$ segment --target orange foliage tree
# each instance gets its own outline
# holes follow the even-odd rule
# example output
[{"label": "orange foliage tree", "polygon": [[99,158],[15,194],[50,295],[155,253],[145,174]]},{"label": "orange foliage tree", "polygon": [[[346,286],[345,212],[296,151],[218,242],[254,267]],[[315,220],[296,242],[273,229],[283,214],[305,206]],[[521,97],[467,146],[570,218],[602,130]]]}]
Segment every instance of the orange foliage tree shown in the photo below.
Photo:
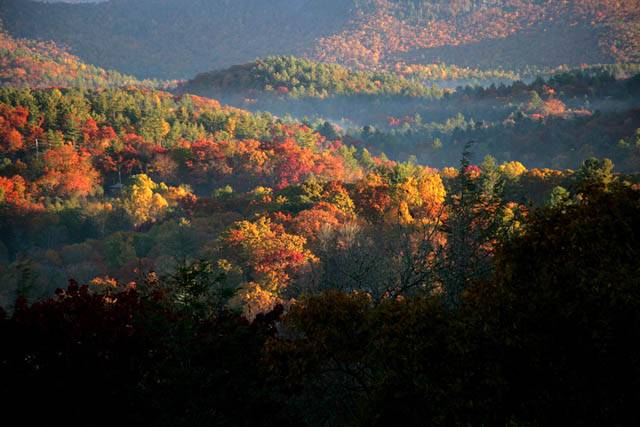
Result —
[{"label": "orange foliage tree", "polygon": [[43,206],[40,204],[33,202],[32,199],[28,184],[23,177],[19,175],[16,175],[10,178],[7,178],[0,176],[0,206],[5,205],[9,206],[12,209],[19,211],[42,210]]},{"label": "orange foliage tree", "polygon": [[38,186],[47,193],[64,196],[75,197],[84,197],[96,194],[100,187],[100,177],[98,173],[92,165],[90,155],[82,150],[78,152],[72,145],[63,145],[49,150],[43,155],[44,167],[44,174],[37,182]]},{"label": "orange foliage tree", "polygon": [[266,217],[262,217],[256,221],[241,221],[236,223],[227,232],[223,238],[222,244],[234,262],[238,265],[245,266],[244,272],[245,282],[239,295],[246,311],[249,315],[253,315],[272,305],[292,281],[292,277],[303,272],[308,265],[315,260],[314,255],[305,248],[306,241],[305,237],[287,233],[282,225],[274,223]]},{"label": "orange foliage tree", "polygon": [[27,131],[27,124],[29,113],[27,108],[20,106],[13,108],[3,104],[0,107],[0,152],[8,153],[12,153],[23,150],[25,145],[23,133]]}]

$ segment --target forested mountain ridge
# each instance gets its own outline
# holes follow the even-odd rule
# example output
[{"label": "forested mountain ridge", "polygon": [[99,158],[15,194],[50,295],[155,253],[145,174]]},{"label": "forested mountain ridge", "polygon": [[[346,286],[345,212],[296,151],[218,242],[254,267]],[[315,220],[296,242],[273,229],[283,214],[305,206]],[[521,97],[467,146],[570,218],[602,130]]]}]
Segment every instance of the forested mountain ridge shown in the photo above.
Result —
[{"label": "forested mountain ridge", "polygon": [[321,129],[325,135],[336,138],[340,135],[378,155],[386,154],[393,160],[417,159],[419,163],[439,168],[455,164],[465,143],[471,139],[480,143],[474,148],[480,156],[489,154],[501,161],[524,160],[529,167],[574,168],[590,156],[612,158],[622,171],[635,171],[638,166],[638,154],[634,145],[636,129],[640,127],[638,112],[640,91],[640,65],[622,64],[590,66],[537,78],[527,84],[520,81],[483,87],[463,86],[453,89],[439,88],[440,82],[412,76],[408,78],[390,72],[352,71],[340,65],[320,63],[293,57],[270,57],[252,63],[203,74],[180,84],[176,92],[212,97],[224,103],[253,111],[268,111],[280,117],[293,117]]},{"label": "forested mountain ridge", "polygon": [[575,1],[477,0],[458,0],[443,2],[423,0],[372,0],[363,2],[368,7],[361,7],[345,31],[319,41],[314,56],[322,60],[337,60],[350,65],[361,67],[381,66],[398,62],[423,63],[440,62],[489,67],[534,64],[540,66],[635,60],[638,56],[638,24],[640,5],[636,0],[617,2],[602,0]]},{"label": "forested mountain ridge", "polygon": [[638,28],[640,4],[635,0],[616,2],[601,0],[559,2],[555,1],[496,0],[439,2],[422,0],[360,0],[356,1],[280,0],[265,2],[256,0],[216,1],[192,0],[115,0],[93,4],[48,4],[17,0],[1,0],[0,16],[12,34],[21,37],[55,40],[71,47],[73,53],[92,64],[120,70],[141,77],[186,78],[202,71],[243,63],[274,54],[294,54],[329,62],[338,62],[352,67],[375,68],[401,67],[405,64],[428,64],[436,62],[487,67],[525,65],[551,66],[638,60]]},{"label": "forested mountain ridge", "polygon": [[[627,79],[640,73],[640,63],[601,64],[583,65],[573,68],[565,66],[544,69],[530,68],[524,74],[497,69],[484,71],[477,69],[435,64],[428,66],[414,65],[394,71],[357,71],[336,63],[326,63],[293,56],[280,55],[262,58],[246,64],[234,65],[228,68],[201,73],[190,79],[177,82],[175,92],[215,97],[236,94],[255,96],[273,94],[290,98],[325,98],[339,96],[418,97],[428,99],[440,99],[447,93],[452,94],[466,86],[494,87],[508,84],[518,86],[521,92],[524,79],[536,84],[539,88],[545,80],[553,81],[559,91],[569,90],[574,97],[577,91],[583,95],[596,93],[613,81]],[[457,84],[457,89],[451,88],[452,84]]]},{"label": "forested mountain ridge", "polygon": [[385,96],[432,97],[437,90],[432,90],[421,82],[405,78],[397,74],[389,72],[379,72],[353,71],[341,65],[321,63],[292,56],[272,56],[246,64],[233,66],[229,68],[200,74],[194,78],[179,85],[178,91],[203,95],[208,93],[214,96],[225,94],[242,93],[248,96],[269,92],[294,97],[305,97],[322,98],[341,95],[376,95]]},{"label": "forested mountain ridge", "polygon": [[107,70],[82,62],[79,58],[52,42],[38,41],[23,39],[14,39],[0,27],[0,86],[43,88],[44,87],[74,87],[87,88],[114,87],[134,85],[140,86],[144,85],[148,86],[157,83],[149,81],[141,81],[131,76],[124,75],[116,71]]},{"label": "forested mountain ridge", "polygon": [[[0,94],[0,399],[5,417],[19,419],[21,424],[108,427],[116,425],[297,427],[302,426],[640,425],[640,352],[631,343],[640,341],[640,115],[639,0],[39,0],[0,0]],[[151,76],[180,80],[139,80]]]}]

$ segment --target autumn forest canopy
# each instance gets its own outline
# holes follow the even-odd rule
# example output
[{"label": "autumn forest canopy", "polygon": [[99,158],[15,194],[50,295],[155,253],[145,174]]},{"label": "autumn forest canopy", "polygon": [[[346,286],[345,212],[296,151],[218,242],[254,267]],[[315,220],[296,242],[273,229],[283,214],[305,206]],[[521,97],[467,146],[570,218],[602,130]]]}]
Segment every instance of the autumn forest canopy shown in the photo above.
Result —
[{"label": "autumn forest canopy", "polygon": [[0,0],[0,399],[5,419],[21,418],[23,424],[204,426],[217,425],[339,426],[348,425],[638,425],[640,354],[634,344],[640,337],[640,9],[639,1],[463,0],[167,0],[49,1]]}]

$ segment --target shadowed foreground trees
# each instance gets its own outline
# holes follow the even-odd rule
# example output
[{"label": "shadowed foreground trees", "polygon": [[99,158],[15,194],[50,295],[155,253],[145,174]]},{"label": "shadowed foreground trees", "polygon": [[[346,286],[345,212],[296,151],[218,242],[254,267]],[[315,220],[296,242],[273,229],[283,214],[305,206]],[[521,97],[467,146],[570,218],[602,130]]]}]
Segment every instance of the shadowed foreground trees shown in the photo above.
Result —
[{"label": "shadowed foreground trees", "polygon": [[411,299],[389,300],[375,306],[366,295],[334,293],[309,298],[294,306],[284,320],[283,334],[269,340],[266,357],[274,375],[282,379],[294,409],[311,424],[342,424],[347,420],[356,425],[619,425],[636,424],[638,416],[634,409],[640,401],[640,354],[634,344],[640,337],[640,263],[638,257],[640,246],[640,194],[636,191],[621,187],[589,193],[576,205],[541,209],[530,219],[524,235],[513,239],[498,250],[494,278],[465,292],[458,310],[450,311],[442,298],[437,295]]},{"label": "shadowed foreground trees", "polygon": [[496,348],[493,357],[506,387],[497,389],[504,398],[501,403],[503,408],[511,408],[515,420],[530,420],[543,425],[557,424],[577,424],[622,425],[639,423],[637,408],[640,398],[640,354],[633,343],[640,339],[640,200],[639,193],[614,183],[581,195],[582,201],[577,205],[544,209],[532,217],[525,235],[506,244],[496,259],[497,275],[492,283],[478,290],[477,302],[469,307],[487,332],[486,348]]},{"label": "shadowed foreground trees", "polygon": [[[181,292],[199,292],[193,298],[176,299],[167,286],[152,276],[136,288],[97,293],[73,284],[53,299],[28,306],[19,300],[13,313],[0,321],[0,373],[3,404],[27,418],[36,414],[81,425],[99,425],[114,421],[145,425],[630,425],[638,422],[634,409],[640,402],[640,354],[635,344],[640,337],[640,261],[640,192],[616,183],[582,194],[572,202],[538,210],[528,219],[523,232],[497,248],[493,277],[462,292],[459,307],[451,309],[439,293],[377,302],[366,294],[334,291],[301,299],[283,316],[281,307],[250,322],[226,310],[198,310],[183,301],[197,301],[200,309],[206,286],[183,286]],[[181,286],[174,281],[192,274],[175,275],[170,286]],[[218,286],[218,278],[212,273],[209,285]]]},{"label": "shadowed foreground trees", "polygon": [[162,426],[223,425],[289,425],[287,419],[278,417],[279,407],[267,390],[258,361],[266,338],[275,332],[273,322],[277,316],[260,316],[251,324],[242,316],[222,310],[209,314],[200,309],[201,291],[184,299],[184,294],[195,289],[192,285],[194,273],[201,276],[202,265],[195,265],[193,274],[182,273],[172,280],[182,277],[186,281],[178,286],[180,298],[152,279],[138,289],[126,289],[105,293],[90,293],[87,287],[71,283],[67,291],[59,291],[55,298],[28,307],[19,299],[12,317],[1,322],[0,331],[3,342],[0,352],[2,383],[0,391],[6,417],[21,419],[29,425],[36,421],[59,422],[63,425],[158,425]]}]

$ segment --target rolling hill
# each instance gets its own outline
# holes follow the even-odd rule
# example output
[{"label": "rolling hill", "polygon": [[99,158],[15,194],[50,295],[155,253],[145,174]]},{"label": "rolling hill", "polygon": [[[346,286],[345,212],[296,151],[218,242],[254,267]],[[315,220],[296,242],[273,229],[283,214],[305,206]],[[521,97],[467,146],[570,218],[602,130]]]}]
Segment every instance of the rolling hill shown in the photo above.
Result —
[{"label": "rolling hill", "polygon": [[572,1],[478,0],[457,0],[445,2],[430,0],[275,0],[268,2],[253,0],[114,0],[95,4],[37,3],[21,0],[0,0],[0,17],[13,36],[43,40],[54,40],[67,46],[85,61],[102,67],[116,69],[141,77],[186,78],[203,71],[245,63],[271,55],[292,54],[326,62],[337,62],[354,68],[371,69],[388,69],[408,64],[428,64],[442,62],[455,65],[494,68],[499,65],[508,68],[530,65],[552,67],[564,64],[603,63],[637,61],[640,55],[640,0],[618,2],[603,0]]},{"label": "rolling hill", "polygon": [[295,98],[305,97],[316,98],[345,95],[368,95],[422,97],[432,96],[430,89],[421,83],[390,72],[353,71],[341,65],[321,63],[292,56],[271,56],[241,65],[236,65],[226,69],[199,74],[195,78],[181,84],[177,90],[203,95],[222,96],[232,94],[241,94],[247,96],[270,94],[285,95]]}]

